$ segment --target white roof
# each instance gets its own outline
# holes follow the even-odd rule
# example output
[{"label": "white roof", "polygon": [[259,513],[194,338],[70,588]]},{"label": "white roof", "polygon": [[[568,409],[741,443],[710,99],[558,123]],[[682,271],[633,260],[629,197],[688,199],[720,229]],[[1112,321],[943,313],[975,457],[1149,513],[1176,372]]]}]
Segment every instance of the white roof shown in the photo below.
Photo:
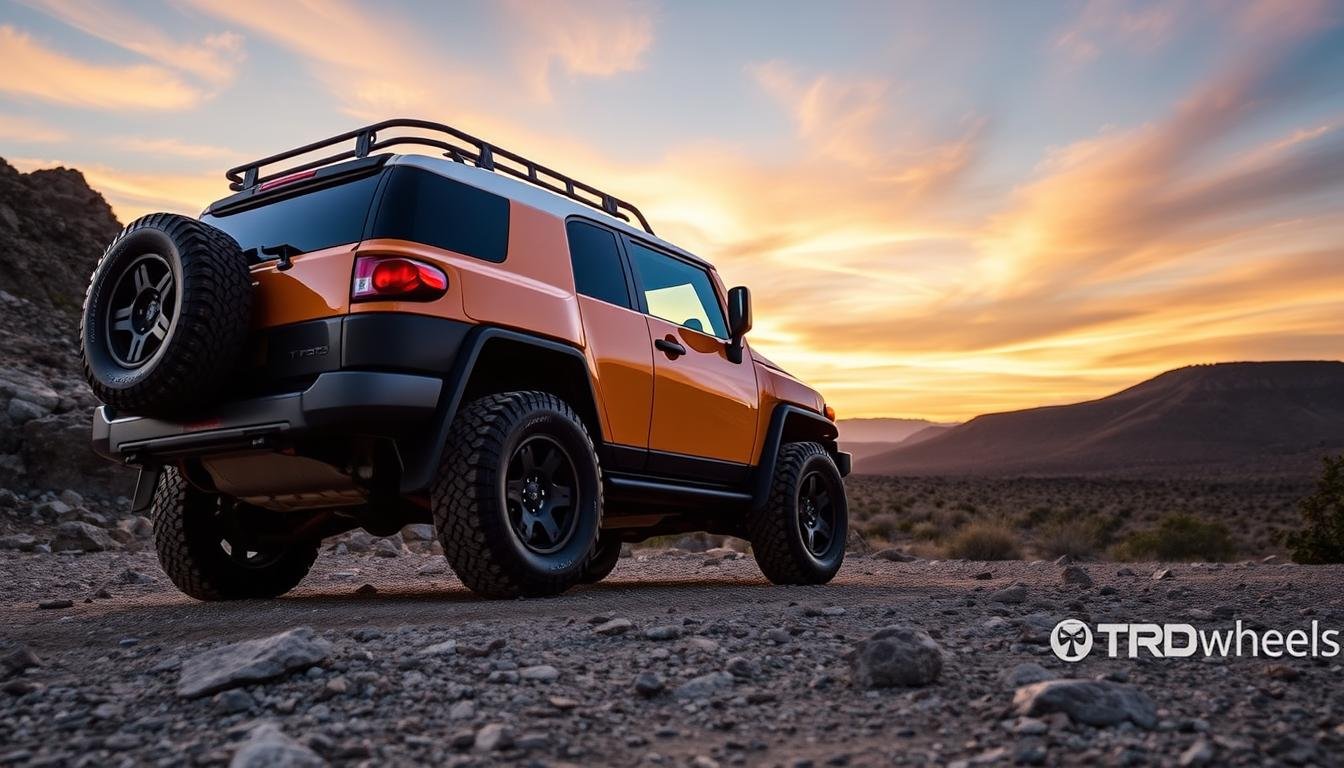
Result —
[{"label": "white roof", "polygon": [[542,188],[510,177],[502,173],[489,171],[445,158],[422,155],[394,155],[386,164],[417,167],[434,173],[519,202],[562,218],[578,216],[595,220],[638,239],[654,244],[708,266],[712,266],[705,260],[599,209],[588,206]]}]

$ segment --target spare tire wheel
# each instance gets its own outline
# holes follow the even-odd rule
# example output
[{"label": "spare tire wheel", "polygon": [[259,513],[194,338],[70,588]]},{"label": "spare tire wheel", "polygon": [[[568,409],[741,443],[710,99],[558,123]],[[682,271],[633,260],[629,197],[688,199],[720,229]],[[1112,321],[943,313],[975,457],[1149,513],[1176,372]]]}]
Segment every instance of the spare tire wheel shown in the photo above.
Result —
[{"label": "spare tire wheel", "polygon": [[119,411],[141,415],[167,417],[183,416],[211,401],[235,371],[245,347],[250,321],[252,289],[249,268],[239,246],[228,234],[190,217],[156,212],[128,224],[106,250],[92,274],[81,319],[81,351],[86,379],[98,399]]}]

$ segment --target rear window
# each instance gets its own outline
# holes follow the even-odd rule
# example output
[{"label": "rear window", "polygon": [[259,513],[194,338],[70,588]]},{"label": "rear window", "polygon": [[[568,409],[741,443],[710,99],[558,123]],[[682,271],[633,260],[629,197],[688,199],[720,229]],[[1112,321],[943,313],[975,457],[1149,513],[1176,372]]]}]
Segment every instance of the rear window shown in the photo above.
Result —
[{"label": "rear window", "polygon": [[503,262],[507,254],[509,222],[509,201],[505,198],[419,168],[395,167],[388,171],[390,176],[369,236],[375,238],[392,238],[413,241],[493,262]]},{"label": "rear window", "polygon": [[380,178],[379,173],[335,186],[322,188],[296,196],[280,199],[261,206],[223,215],[204,215],[201,220],[229,233],[244,250],[288,244],[304,252],[357,242],[362,239],[365,224]]}]

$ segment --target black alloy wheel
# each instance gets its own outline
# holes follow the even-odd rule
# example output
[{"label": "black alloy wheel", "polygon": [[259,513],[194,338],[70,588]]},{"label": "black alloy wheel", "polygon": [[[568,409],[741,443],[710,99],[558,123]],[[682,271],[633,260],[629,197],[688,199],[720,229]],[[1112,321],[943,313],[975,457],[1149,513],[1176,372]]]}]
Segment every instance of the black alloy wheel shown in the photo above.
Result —
[{"label": "black alloy wheel", "polygon": [[126,368],[138,368],[147,362],[161,347],[172,327],[175,308],[173,300],[176,285],[172,268],[164,257],[153,253],[147,253],[133,260],[117,279],[105,314],[105,325],[108,341],[108,351],[116,363]]},{"label": "black alloy wheel", "polygon": [[549,435],[533,435],[519,444],[509,461],[505,478],[505,502],[513,533],[528,550],[543,555],[551,554],[565,547],[573,536],[578,524],[578,510],[583,502],[578,496],[578,481],[574,462],[563,446]]},{"label": "black alloy wheel", "polygon": [[820,558],[825,557],[832,546],[836,524],[836,490],[833,486],[833,474],[815,470],[805,475],[800,484],[797,508],[797,520],[804,544],[811,555]]}]

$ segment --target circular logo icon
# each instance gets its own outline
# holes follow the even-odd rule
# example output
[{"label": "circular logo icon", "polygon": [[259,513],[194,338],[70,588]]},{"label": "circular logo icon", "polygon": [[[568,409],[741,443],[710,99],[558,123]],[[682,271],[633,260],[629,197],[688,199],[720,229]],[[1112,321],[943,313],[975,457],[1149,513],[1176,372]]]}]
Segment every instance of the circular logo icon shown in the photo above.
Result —
[{"label": "circular logo icon", "polygon": [[1090,653],[1093,645],[1093,636],[1091,630],[1084,622],[1074,619],[1065,619],[1056,625],[1050,635],[1051,647],[1057,657],[1067,662],[1074,662],[1082,660]]}]

